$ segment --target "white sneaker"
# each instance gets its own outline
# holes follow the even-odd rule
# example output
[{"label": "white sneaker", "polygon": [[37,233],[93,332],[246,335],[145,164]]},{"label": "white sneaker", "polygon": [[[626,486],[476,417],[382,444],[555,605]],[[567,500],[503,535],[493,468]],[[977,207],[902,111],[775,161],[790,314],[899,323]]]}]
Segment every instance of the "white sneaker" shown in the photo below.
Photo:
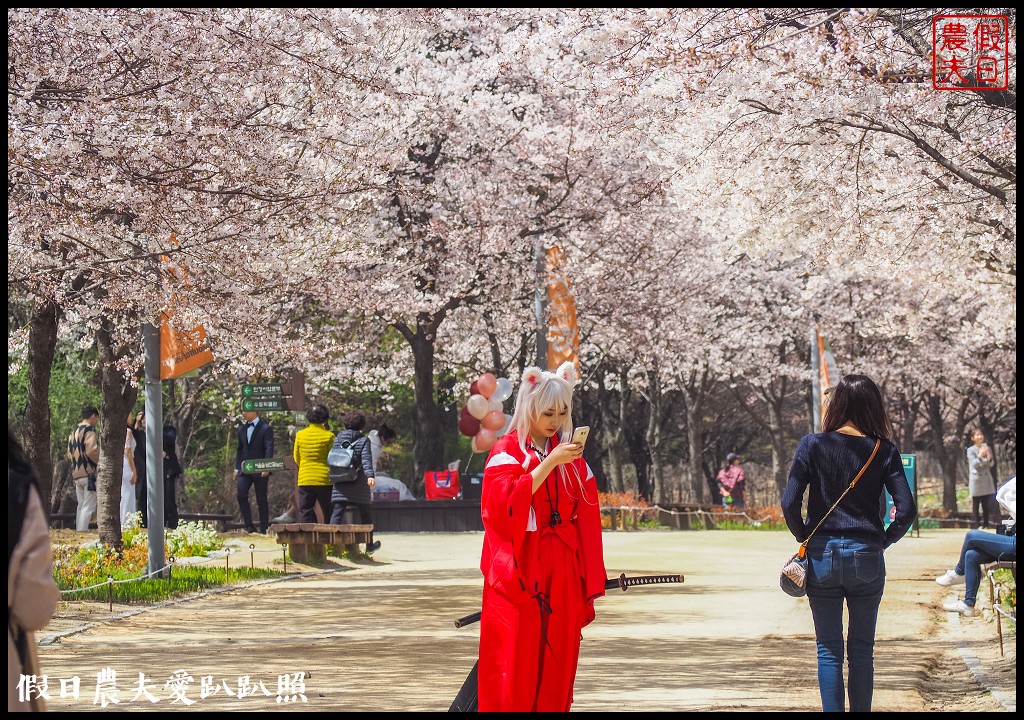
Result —
[{"label": "white sneaker", "polygon": [[936,578],[935,580],[939,585],[948,586],[964,583],[965,579],[964,575],[960,575],[955,572],[955,569],[946,570],[946,573]]},{"label": "white sneaker", "polygon": [[957,612],[966,617],[972,617],[976,615],[977,611],[975,607],[966,605],[961,599],[953,602],[948,602],[943,604],[943,609],[950,612]]}]

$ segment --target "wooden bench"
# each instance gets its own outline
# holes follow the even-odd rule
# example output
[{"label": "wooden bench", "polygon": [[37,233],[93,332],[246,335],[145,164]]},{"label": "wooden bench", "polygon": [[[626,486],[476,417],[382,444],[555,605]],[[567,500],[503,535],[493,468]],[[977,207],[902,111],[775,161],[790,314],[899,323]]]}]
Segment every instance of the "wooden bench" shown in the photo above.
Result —
[{"label": "wooden bench", "polygon": [[217,531],[224,532],[228,530],[228,524],[234,520],[234,515],[230,514],[206,513],[179,513],[179,520],[201,522],[205,528],[209,522],[216,523]]},{"label": "wooden bench", "polygon": [[49,516],[49,521],[50,527],[61,528],[76,528],[76,513],[71,513],[51,513]]},{"label": "wooden bench", "polygon": [[326,545],[333,545],[338,555],[346,549],[351,554],[359,551],[359,543],[370,543],[374,526],[369,524],[354,524],[338,525],[307,523],[271,524],[269,531],[276,534],[277,542],[288,546],[289,553],[295,562],[306,563],[310,561],[321,561],[326,558]]},{"label": "wooden bench", "polygon": [[1015,561],[997,561],[981,566],[988,578],[989,584],[990,605],[995,616],[1000,652],[1000,656],[1004,656],[1004,646],[1001,620],[1004,615],[1016,623],[1015,610],[1005,610],[1001,606],[1002,583],[996,581],[994,577],[995,570],[1010,570],[1013,577],[1014,585],[1016,581]]}]

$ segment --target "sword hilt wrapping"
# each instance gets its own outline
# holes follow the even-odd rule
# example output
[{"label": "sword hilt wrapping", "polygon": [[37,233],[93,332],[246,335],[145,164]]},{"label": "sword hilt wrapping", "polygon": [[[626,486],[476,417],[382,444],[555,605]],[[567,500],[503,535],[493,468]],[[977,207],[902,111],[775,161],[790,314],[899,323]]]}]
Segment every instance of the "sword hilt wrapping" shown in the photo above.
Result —
[{"label": "sword hilt wrapping", "polygon": [[606,590],[617,587],[624,591],[633,586],[647,585],[651,584],[684,583],[684,575],[664,575],[642,576],[628,577],[623,573],[616,579],[606,581]]}]

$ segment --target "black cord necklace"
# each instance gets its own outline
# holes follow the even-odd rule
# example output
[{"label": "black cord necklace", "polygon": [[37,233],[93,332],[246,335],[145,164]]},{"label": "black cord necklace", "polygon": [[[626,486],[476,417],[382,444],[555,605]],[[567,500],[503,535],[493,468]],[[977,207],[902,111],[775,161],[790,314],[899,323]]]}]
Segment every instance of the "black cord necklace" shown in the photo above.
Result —
[{"label": "black cord necklace", "polygon": [[558,507],[559,493],[558,480],[556,476],[554,480],[555,490],[555,498],[552,502],[550,487],[546,480],[545,482],[549,504],[551,511],[550,515],[549,526],[553,528],[562,523],[561,522],[560,514],[557,508]]},{"label": "black cord necklace", "polygon": [[[550,509],[549,527],[553,528],[561,524],[561,518],[558,510],[559,490],[557,477],[556,476],[554,481],[555,489],[554,500],[551,495],[551,488],[547,478],[545,478],[545,487]],[[538,449],[531,439],[530,447],[542,461],[546,458],[548,454]],[[552,475],[557,474],[553,470]]]},{"label": "black cord necklace", "polygon": [[531,437],[529,444],[530,449],[533,450],[540,460],[542,461],[547,458],[548,453],[543,451],[538,448]]}]

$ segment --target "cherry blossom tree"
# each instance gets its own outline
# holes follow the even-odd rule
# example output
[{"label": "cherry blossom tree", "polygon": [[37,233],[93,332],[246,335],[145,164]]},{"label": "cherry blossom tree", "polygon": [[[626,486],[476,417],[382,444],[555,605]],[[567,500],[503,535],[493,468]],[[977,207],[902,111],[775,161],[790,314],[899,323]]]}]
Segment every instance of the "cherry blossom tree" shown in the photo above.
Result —
[{"label": "cherry blossom tree", "polygon": [[[26,289],[47,313],[50,303],[68,315],[64,321],[96,326],[115,309],[125,325],[109,328],[111,348],[120,347],[129,355],[109,358],[130,376],[139,363],[138,322],[155,322],[173,290],[185,301],[178,320],[183,323],[204,322],[233,340],[220,344],[220,355],[253,357],[269,333],[239,334],[238,329],[260,322],[281,340],[271,342],[284,355],[301,356],[302,339],[282,320],[302,300],[283,294],[291,283],[303,285],[302,264],[281,283],[269,272],[278,251],[302,257],[308,230],[337,222],[353,213],[352,196],[378,182],[374,160],[388,149],[377,135],[352,137],[344,119],[350,108],[363,103],[393,45],[368,36],[360,27],[376,18],[355,12],[326,15],[303,11],[125,9],[9,10],[9,248],[9,281]],[[122,447],[107,442],[102,449],[102,506],[115,507]],[[191,269],[189,287],[171,286],[160,280],[156,259],[162,254]],[[118,416],[121,399],[104,394],[103,415]]]},{"label": "cherry blossom tree", "polygon": [[[885,383],[906,446],[927,435],[942,458],[948,506],[966,422],[994,422],[1015,406],[1015,48],[1011,44],[1009,90],[936,92],[930,85],[930,9],[166,9],[9,9],[9,286],[34,305],[32,318],[15,342],[28,342],[32,399],[26,434],[48,434],[44,400],[53,348],[61,332],[103,341],[104,417],[120,413],[141,365],[138,325],[155,322],[174,295],[174,323],[206,326],[218,359],[212,378],[269,379],[302,367],[314,388],[341,381],[367,390],[410,381],[416,396],[416,471],[440,467],[443,432],[434,389],[439,372],[462,371],[455,387],[483,369],[508,371],[531,362],[538,252],[558,244],[576,291],[586,369],[597,395],[613,485],[621,488],[627,454],[659,495],[686,483],[696,499],[708,497],[707,398],[727,388],[769,437],[775,486],[781,487],[806,373],[806,332],[815,312],[834,334],[846,367],[868,369]],[[104,437],[103,508],[112,508],[121,449]],[[674,457],[685,458],[683,475],[671,475]]]},{"label": "cherry blossom tree", "polygon": [[809,352],[809,329],[813,323],[816,298],[805,296],[802,274],[806,265],[801,261],[779,262],[767,257],[756,260],[744,255],[732,265],[728,285],[731,291],[724,302],[731,310],[727,324],[725,368],[729,390],[740,406],[770,439],[772,476],[780,498],[787,480],[793,439],[788,414],[790,406],[805,396],[810,383]]}]

